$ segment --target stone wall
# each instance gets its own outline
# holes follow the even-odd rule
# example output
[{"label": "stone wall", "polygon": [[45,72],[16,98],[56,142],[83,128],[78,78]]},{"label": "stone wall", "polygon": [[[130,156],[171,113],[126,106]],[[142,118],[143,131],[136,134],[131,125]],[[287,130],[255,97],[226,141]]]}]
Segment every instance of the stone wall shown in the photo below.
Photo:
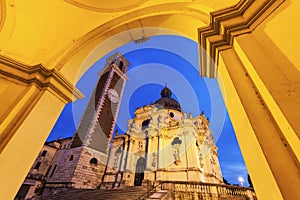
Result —
[{"label": "stone wall", "polygon": [[90,188],[90,189],[99,187],[100,183],[102,182],[102,178],[105,170],[107,155],[99,151],[97,151],[87,147],[81,147],[82,149],[73,177],[72,176],[73,187],[78,188]]}]

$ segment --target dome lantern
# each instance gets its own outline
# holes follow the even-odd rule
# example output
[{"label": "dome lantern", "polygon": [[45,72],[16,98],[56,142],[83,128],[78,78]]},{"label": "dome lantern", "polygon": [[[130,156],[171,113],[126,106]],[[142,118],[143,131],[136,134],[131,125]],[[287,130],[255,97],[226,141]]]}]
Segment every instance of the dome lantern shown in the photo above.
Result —
[{"label": "dome lantern", "polygon": [[181,107],[180,105],[175,99],[171,98],[172,93],[170,89],[166,87],[164,87],[161,92],[160,95],[161,93],[161,98],[156,101],[155,104],[157,104],[161,106],[166,109],[173,109],[181,112]]}]

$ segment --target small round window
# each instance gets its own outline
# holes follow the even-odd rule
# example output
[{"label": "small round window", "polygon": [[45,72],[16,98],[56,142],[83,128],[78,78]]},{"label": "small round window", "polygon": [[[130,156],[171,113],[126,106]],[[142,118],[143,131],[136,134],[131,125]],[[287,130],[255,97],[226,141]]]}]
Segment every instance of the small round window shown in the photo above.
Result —
[{"label": "small round window", "polygon": [[174,113],[172,112],[169,113],[169,114],[172,119],[174,117]]}]

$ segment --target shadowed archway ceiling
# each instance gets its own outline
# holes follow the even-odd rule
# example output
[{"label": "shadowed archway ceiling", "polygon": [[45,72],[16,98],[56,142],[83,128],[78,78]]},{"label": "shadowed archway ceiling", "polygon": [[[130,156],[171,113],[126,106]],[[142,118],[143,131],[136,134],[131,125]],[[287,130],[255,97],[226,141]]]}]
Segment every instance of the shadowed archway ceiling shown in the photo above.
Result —
[{"label": "shadowed archway ceiling", "polygon": [[[131,41],[140,37],[142,31],[130,31],[136,29],[141,29],[147,27],[152,27],[166,29],[177,32],[177,35],[183,35],[197,41],[197,29],[201,27],[206,26],[210,23],[209,13],[216,10],[237,4],[238,0],[229,0],[225,1],[209,0],[194,1],[188,0],[183,1],[165,0],[160,1],[138,0],[130,1],[132,0],[97,1],[91,0],[37,1],[32,0],[24,1],[12,1],[2,0],[0,3],[1,12],[0,25],[1,30],[0,35],[0,42],[2,54],[22,61],[30,65],[34,65],[38,63],[42,63],[48,68],[59,68],[66,64],[66,60],[70,60],[82,47],[87,48],[82,53],[84,57],[94,48],[99,44],[118,33],[128,31],[127,37],[132,37]],[[126,38],[118,44],[116,44],[116,48],[126,43],[131,42]],[[167,34],[155,31],[146,34],[155,35]]]}]

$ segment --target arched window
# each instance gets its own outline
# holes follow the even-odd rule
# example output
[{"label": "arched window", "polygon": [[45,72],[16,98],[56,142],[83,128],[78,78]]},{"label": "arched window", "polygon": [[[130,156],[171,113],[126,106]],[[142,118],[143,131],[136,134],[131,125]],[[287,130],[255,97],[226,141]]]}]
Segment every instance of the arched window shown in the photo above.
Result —
[{"label": "arched window", "polygon": [[144,171],[146,166],[146,162],[145,158],[141,157],[137,160],[136,167],[135,175],[134,184],[136,186],[141,186],[142,184],[142,182],[144,178]]},{"label": "arched window", "polygon": [[70,155],[68,160],[71,161],[73,160],[74,156],[72,155]]},{"label": "arched window", "polygon": [[136,169],[136,173],[143,173],[145,169],[146,165],[145,166],[146,162],[145,158],[141,157],[137,160]]},{"label": "arched window", "polygon": [[98,161],[96,158],[92,158],[90,161],[90,164],[94,164],[97,165]]},{"label": "arched window", "polygon": [[148,119],[142,122],[142,130],[144,130],[149,127],[149,124],[151,119]]}]

